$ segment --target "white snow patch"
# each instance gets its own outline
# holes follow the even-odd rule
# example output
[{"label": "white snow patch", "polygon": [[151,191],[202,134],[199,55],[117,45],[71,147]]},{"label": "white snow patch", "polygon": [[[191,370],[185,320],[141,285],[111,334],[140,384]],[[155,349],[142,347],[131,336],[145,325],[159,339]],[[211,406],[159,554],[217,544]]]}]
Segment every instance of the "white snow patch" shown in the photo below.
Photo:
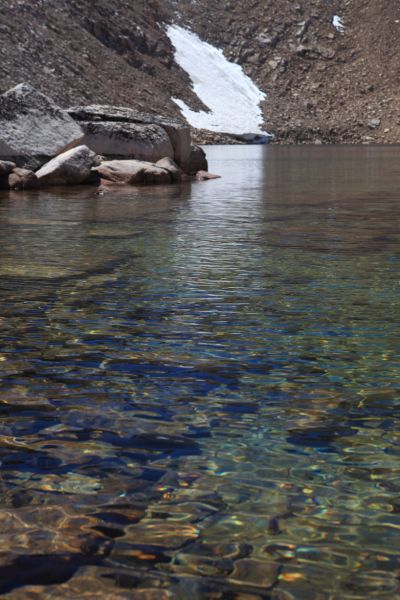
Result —
[{"label": "white snow patch", "polygon": [[210,110],[209,114],[204,111],[196,112],[189,108],[184,101],[176,98],[171,98],[180,108],[184,116],[193,127],[217,132],[238,134],[251,133],[268,134],[261,129],[263,120],[259,104],[266,96],[243,71],[239,65],[230,62],[226,59],[221,50],[202,40],[194,33],[176,25],[167,27],[167,33],[176,50],[175,57],[176,62],[188,73],[192,81],[194,92]]},{"label": "white snow patch", "polygon": [[334,15],[332,19],[332,24],[340,33],[344,33],[345,28],[341,17],[337,15]]}]

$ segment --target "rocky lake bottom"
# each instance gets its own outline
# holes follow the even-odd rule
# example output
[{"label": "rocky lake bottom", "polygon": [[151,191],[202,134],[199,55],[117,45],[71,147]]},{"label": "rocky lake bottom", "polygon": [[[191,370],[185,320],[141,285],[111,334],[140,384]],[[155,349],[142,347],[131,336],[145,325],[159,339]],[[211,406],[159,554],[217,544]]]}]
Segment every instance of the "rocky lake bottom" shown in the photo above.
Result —
[{"label": "rocky lake bottom", "polygon": [[211,169],[224,176],[216,181],[113,190],[99,197],[91,187],[46,191],[0,192],[0,415],[0,527],[1,533],[0,594],[13,600],[53,598],[91,598],[161,600],[334,600],[400,598],[399,559],[400,499],[399,367],[400,147],[298,147],[222,146],[206,148]]}]

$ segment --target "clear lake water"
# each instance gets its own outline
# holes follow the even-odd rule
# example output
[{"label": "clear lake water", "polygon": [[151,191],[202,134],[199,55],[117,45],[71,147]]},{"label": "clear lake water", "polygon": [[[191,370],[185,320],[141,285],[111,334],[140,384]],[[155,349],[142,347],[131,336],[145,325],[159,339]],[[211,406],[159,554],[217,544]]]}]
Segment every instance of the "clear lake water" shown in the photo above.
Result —
[{"label": "clear lake water", "polygon": [[222,175],[222,179],[166,187],[111,189],[100,196],[90,187],[24,193],[0,192],[0,473],[0,594],[10,599],[91,598],[150,600],[331,600],[400,599],[400,288],[400,147],[333,147],[223,146],[206,148],[211,170]]}]

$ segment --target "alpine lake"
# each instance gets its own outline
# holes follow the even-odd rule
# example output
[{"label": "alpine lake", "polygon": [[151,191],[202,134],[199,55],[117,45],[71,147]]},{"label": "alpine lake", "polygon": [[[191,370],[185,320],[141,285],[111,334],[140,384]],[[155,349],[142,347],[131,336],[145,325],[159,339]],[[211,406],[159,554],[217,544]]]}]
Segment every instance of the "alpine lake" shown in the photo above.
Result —
[{"label": "alpine lake", "polygon": [[99,196],[92,186],[29,192],[0,192],[0,474],[0,594],[11,600],[75,599],[142,600],[333,600],[400,599],[400,147],[338,147],[218,146],[206,148],[211,170],[223,176],[218,180],[144,188],[113,188]]}]

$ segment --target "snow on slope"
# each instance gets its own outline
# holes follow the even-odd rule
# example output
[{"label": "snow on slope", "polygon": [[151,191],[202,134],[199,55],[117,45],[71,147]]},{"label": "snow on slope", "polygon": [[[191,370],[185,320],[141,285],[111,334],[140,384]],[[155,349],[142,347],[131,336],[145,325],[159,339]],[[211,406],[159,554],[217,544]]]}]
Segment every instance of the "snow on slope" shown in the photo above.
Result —
[{"label": "snow on slope", "polygon": [[334,15],[332,20],[332,24],[340,33],[344,33],[345,28],[341,18],[337,15]]},{"label": "snow on slope", "polygon": [[191,110],[181,99],[171,98],[179,106],[184,116],[191,125],[196,128],[226,133],[242,134],[247,133],[256,133],[267,134],[261,129],[263,120],[259,104],[266,97],[245,73],[239,65],[229,62],[220,50],[208,43],[203,41],[195,34],[179,26],[174,25],[167,28],[167,33],[176,50],[175,57],[176,62],[188,73],[192,81],[195,93],[210,110],[210,113],[202,111],[198,112]]}]

